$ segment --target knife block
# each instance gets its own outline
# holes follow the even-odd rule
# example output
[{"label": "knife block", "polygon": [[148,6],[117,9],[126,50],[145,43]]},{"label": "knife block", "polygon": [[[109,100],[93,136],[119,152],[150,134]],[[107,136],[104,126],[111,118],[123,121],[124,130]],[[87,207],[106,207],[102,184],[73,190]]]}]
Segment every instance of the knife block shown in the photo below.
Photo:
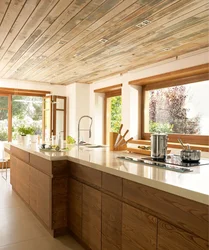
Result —
[{"label": "knife block", "polygon": [[[118,147],[114,148],[115,143],[118,136],[118,133],[112,132],[110,132],[110,151],[118,151],[125,150],[127,149],[127,145],[126,144],[122,146],[119,145]],[[122,144],[126,142],[124,139],[123,139],[121,143]],[[119,140],[123,138],[122,137],[121,134]]]}]

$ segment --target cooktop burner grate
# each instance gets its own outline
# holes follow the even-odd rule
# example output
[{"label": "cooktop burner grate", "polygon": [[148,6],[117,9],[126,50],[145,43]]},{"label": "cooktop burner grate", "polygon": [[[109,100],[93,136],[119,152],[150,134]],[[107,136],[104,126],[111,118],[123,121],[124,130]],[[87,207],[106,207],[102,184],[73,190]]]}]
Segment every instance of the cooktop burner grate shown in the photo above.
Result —
[{"label": "cooktop burner grate", "polygon": [[153,162],[170,164],[178,166],[187,167],[192,167],[204,165],[209,165],[209,160],[203,159],[202,159],[198,162],[182,162],[180,156],[178,155],[168,155],[164,161],[160,160],[155,160],[150,157],[142,158],[144,160],[148,160]]}]

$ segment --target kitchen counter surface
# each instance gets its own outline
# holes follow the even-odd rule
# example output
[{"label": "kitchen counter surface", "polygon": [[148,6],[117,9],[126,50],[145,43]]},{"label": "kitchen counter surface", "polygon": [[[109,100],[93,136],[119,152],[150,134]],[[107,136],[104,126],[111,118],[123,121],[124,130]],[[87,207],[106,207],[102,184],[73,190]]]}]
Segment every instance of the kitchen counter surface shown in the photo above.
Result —
[{"label": "kitchen counter surface", "polygon": [[74,146],[68,151],[64,152],[41,152],[37,145],[33,145],[26,147],[19,144],[10,144],[6,143],[4,147],[8,149],[11,145],[43,158],[51,161],[68,160],[92,168],[117,176],[164,191],[186,198],[205,204],[209,205],[209,165],[205,165],[197,167],[193,167],[193,172],[187,173],[180,173],[167,170],[152,166],[146,165],[143,163],[136,163],[123,160],[116,158],[119,156],[128,156],[140,158],[145,156],[140,155],[130,154],[124,151],[116,152],[109,151],[109,148],[90,148]]}]

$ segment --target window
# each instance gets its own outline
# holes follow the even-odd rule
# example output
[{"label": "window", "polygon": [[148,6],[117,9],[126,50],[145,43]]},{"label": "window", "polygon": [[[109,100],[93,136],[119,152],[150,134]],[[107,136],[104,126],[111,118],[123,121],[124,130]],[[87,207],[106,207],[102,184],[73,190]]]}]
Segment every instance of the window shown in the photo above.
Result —
[{"label": "window", "polygon": [[122,118],[121,114],[122,104],[122,100],[121,93],[116,93],[112,96],[110,96],[110,93],[109,93],[106,98],[106,110],[105,115],[106,125],[105,123],[106,131],[106,144],[109,145],[109,142],[110,132],[118,132],[120,127]]},{"label": "window", "polygon": [[185,142],[203,145],[209,145],[209,101],[208,97],[209,91],[209,74],[202,74],[192,75],[192,69],[187,69],[187,75],[191,74],[188,78],[178,72],[171,74],[170,81],[167,73],[165,78],[161,74],[161,81],[159,76],[156,76],[156,83],[154,77],[150,78],[151,84],[147,84],[143,86],[142,90],[142,139],[149,140],[150,136],[150,133],[157,132],[164,132],[169,134],[169,142],[176,142],[179,137]]},{"label": "window", "polygon": [[37,134],[41,134],[42,122],[42,97],[49,93],[48,91],[30,90],[17,89],[7,88],[0,88],[0,141],[10,141],[17,138],[17,134],[18,134],[17,130],[20,125],[26,124],[34,127]]},{"label": "window", "polygon": [[147,115],[145,117],[145,132],[163,132],[175,134],[182,134],[205,135],[209,135],[209,109],[205,107],[209,107],[209,101],[208,97],[209,89],[209,81],[205,81],[203,82],[190,84],[186,85],[182,85],[174,87],[165,88],[154,90],[146,91],[145,111]]},{"label": "window", "polygon": [[99,89],[95,89],[94,92],[102,94],[104,99],[104,120],[104,124],[102,124],[104,129],[103,134],[103,143],[108,145],[109,143],[110,132],[118,132],[121,123],[122,117],[122,101],[121,92],[122,84],[119,84],[115,85]]}]

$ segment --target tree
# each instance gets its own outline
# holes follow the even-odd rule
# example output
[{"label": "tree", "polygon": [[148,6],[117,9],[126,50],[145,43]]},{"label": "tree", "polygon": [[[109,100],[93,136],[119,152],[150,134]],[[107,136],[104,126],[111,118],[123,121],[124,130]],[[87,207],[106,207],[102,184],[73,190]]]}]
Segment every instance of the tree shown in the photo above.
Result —
[{"label": "tree", "polygon": [[[187,114],[189,110],[185,108],[186,99],[188,96],[186,92],[186,86],[177,86],[175,87],[166,88],[164,89],[154,90],[150,92],[149,113],[150,120],[149,121],[151,125],[155,124],[155,128],[159,129],[160,126],[165,128],[166,126],[172,128],[172,133],[193,134],[198,134],[200,129],[200,117],[199,115],[193,118],[189,118]],[[152,132],[157,132],[155,131],[149,131]],[[165,131],[160,131],[163,132]]]},{"label": "tree", "polygon": [[116,132],[116,134],[119,130],[122,118],[121,114],[122,104],[122,100],[121,96],[116,96],[111,98],[111,128],[112,132]]}]

